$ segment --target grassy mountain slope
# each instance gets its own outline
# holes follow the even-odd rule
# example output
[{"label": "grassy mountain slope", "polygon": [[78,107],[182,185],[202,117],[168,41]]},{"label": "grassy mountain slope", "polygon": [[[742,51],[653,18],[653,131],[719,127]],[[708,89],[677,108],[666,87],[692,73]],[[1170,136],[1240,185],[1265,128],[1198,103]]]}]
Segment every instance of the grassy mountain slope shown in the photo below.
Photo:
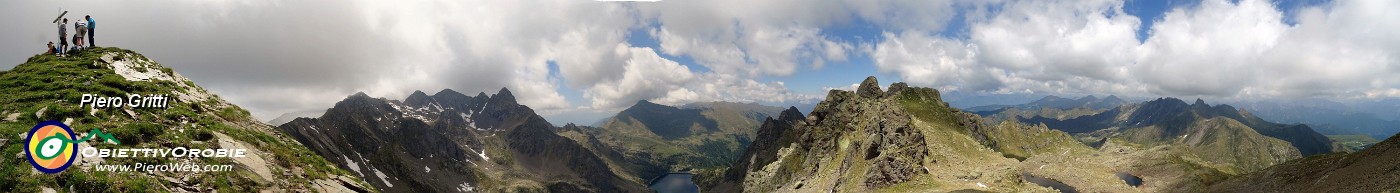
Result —
[{"label": "grassy mountain slope", "polygon": [[[41,189],[70,189],[81,192],[107,191],[195,191],[250,192],[267,190],[280,191],[364,191],[365,184],[267,125],[254,120],[246,111],[197,86],[193,82],[137,53],[117,48],[90,48],[65,57],[38,55],[8,71],[0,73],[0,113],[5,119],[0,125],[0,133],[4,133],[0,162],[0,190],[19,192],[37,192]],[[208,158],[82,158],[64,172],[54,175],[37,173],[23,157],[23,134],[37,123],[46,120],[62,120],[78,132],[99,128],[120,140],[120,145],[93,139],[81,144],[84,148],[169,148],[177,147],[198,148],[249,148],[249,159]],[[93,109],[77,106],[82,94],[123,97],[129,94],[165,94],[172,97],[169,108],[122,108]],[[232,164],[237,166],[233,172],[118,172],[96,171],[93,167],[100,164],[137,164],[153,164],[177,163],[198,164]]]},{"label": "grassy mountain slope", "polygon": [[1210,187],[1210,192],[1400,192],[1400,135],[1397,135],[1356,153],[1336,153],[1310,157],[1291,161],[1238,177]]},{"label": "grassy mountain slope", "polygon": [[1247,111],[1238,110],[1228,105],[1209,106],[1199,99],[1193,105],[1175,98],[1162,98],[1142,103],[1126,105],[1098,114],[1063,120],[1041,117],[1028,118],[1022,121],[1034,123],[1042,123],[1052,128],[1074,133],[1089,141],[1098,141],[1105,138],[1115,138],[1149,146],[1164,145],[1184,145],[1203,158],[1219,164],[1227,164],[1222,170],[1234,174],[1255,170],[1302,156],[1346,150],[1342,147],[1304,125],[1289,125],[1272,123],[1254,116]]}]

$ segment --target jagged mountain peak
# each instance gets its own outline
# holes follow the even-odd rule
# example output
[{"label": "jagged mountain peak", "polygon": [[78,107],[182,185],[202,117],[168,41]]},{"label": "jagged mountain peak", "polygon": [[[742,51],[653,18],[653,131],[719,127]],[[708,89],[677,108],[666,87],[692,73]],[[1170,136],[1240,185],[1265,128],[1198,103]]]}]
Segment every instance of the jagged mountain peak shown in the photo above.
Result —
[{"label": "jagged mountain peak", "polygon": [[499,92],[491,96],[491,100],[494,101],[498,102],[501,104],[517,104],[515,96],[508,89],[503,87]]},{"label": "jagged mountain peak", "polygon": [[409,95],[409,99],[410,98],[417,96],[420,96],[424,97],[428,96],[426,93],[420,90],[415,90]]},{"label": "jagged mountain peak", "polygon": [[1172,97],[1159,97],[1159,98],[1145,102],[1146,105],[1154,105],[1175,106],[1184,106],[1188,105],[1186,102],[1180,99]]},{"label": "jagged mountain peak", "polygon": [[451,89],[444,89],[434,94],[434,96],[451,96],[458,97],[458,96],[462,97],[466,97],[466,95],[464,94]]},{"label": "jagged mountain peak", "polygon": [[[936,89],[909,86],[901,83],[891,84],[889,91],[881,91],[875,77],[867,77],[855,91],[833,90],[805,118],[794,108],[789,108],[777,119],[768,119],[760,129],[754,143],[727,173],[726,183],[715,187],[716,191],[774,192],[835,189],[872,190],[889,187],[930,174],[929,169],[920,163],[931,154],[925,139],[934,129],[923,123],[954,125],[964,113],[957,112],[942,102]],[[823,181],[828,182],[793,187],[785,184]],[[742,183],[742,187],[725,185]],[[781,162],[782,167],[770,165]],[[834,179],[845,179],[829,183]]]},{"label": "jagged mountain peak", "polygon": [[[319,154],[331,158],[341,168],[354,170],[354,174],[366,177],[375,188],[390,192],[444,192],[463,187],[473,187],[486,192],[513,191],[562,192],[638,192],[642,186],[627,181],[608,169],[605,163],[585,148],[555,133],[565,129],[580,130],[576,126],[554,127],[528,107],[514,103],[514,98],[506,88],[499,93],[491,96],[467,97],[450,89],[432,95],[416,92],[403,102],[379,98],[351,97],[320,118],[295,120],[278,127]],[[501,179],[530,183],[526,185],[493,183]]]},{"label": "jagged mountain peak", "polygon": [[794,106],[790,106],[789,108],[785,110],[780,113],[779,120],[799,120],[804,118],[804,115]]},{"label": "jagged mountain peak", "polygon": [[353,94],[347,97],[347,98],[358,97],[364,97],[369,98],[369,97],[366,93],[362,92],[357,92]]},{"label": "jagged mountain peak", "polygon": [[431,103],[435,103],[435,99],[431,96],[430,96],[423,92],[418,90],[416,90],[411,94],[403,101],[405,105],[416,106],[423,106],[427,105]]},{"label": "jagged mountain peak", "polygon": [[336,109],[345,108],[351,108],[352,105],[356,105],[371,104],[375,102],[383,102],[378,98],[374,98],[368,95],[363,92],[358,92],[348,96],[344,99],[336,103],[332,108],[332,110]]}]

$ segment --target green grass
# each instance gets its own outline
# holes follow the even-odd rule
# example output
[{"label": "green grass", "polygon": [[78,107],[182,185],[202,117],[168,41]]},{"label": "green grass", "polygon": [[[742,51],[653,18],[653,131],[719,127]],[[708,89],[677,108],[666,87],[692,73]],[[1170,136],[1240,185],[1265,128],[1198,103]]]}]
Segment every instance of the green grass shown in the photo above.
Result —
[{"label": "green grass", "polygon": [[1340,144],[1353,151],[1359,151],[1381,141],[1366,135],[1327,135],[1328,138],[1339,144]]},{"label": "green grass", "polygon": [[[215,144],[213,132],[223,133],[237,140],[248,143],[260,151],[271,153],[275,157],[267,159],[284,168],[301,167],[307,176],[280,177],[282,172],[274,167],[272,171],[278,179],[270,180],[286,182],[294,186],[310,184],[312,179],[324,179],[331,174],[342,175],[348,174],[294,141],[262,131],[238,127],[233,124],[256,124],[246,110],[225,103],[216,95],[202,102],[178,101],[173,92],[186,90],[185,84],[201,92],[205,91],[188,81],[128,81],[104,66],[93,65],[105,53],[118,53],[119,59],[130,53],[132,59],[145,59],[143,55],[117,48],[92,48],[63,57],[37,55],[7,71],[0,71],[0,94],[0,117],[20,112],[19,121],[0,123],[0,136],[9,140],[3,150],[4,155],[21,154],[23,141],[17,134],[27,132],[37,121],[73,119],[69,126],[80,133],[96,128],[115,136],[122,144],[89,143],[100,148],[167,148],[171,147],[210,148]],[[59,175],[35,174],[25,159],[5,155],[0,165],[0,190],[35,192],[39,186],[60,189],[72,186],[79,192],[111,191],[122,192],[160,191],[161,187],[171,188],[177,186],[144,172],[107,172],[83,171],[75,165]],[[256,175],[240,168],[232,172],[204,172],[196,174],[186,182],[227,192],[250,192],[266,188],[255,181]],[[90,107],[78,107],[78,102],[83,94],[126,98],[130,94],[164,94],[172,97],[168,108],[100,108],[90,114]],[[175,158],[143,158],[106,158],[104,164],[132,164],[136,163],[157,164],[169,162]],[[234,164],[229,158],[194,158],[191,164]],[[152,67],[171,74],[173,69],[151,63]],[[34,115],[42,110],[43,116]]]}]

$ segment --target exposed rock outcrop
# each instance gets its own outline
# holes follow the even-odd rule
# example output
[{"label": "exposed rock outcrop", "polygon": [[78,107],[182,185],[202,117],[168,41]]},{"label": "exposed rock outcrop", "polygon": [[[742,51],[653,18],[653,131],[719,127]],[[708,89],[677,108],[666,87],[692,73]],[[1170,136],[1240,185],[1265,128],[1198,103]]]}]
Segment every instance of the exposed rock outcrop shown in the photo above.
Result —
[{"label": "exposed rock outcrop", "polygon": [[300,118],[278,127],[320,155],[330,157],[336,165],[364,178],[377,189],[390,192],[446,192],[470,189],[491,192],[509,191],[578,192],[635,192],[645,190],[641,184],[623,178],[611,170],[607,163],[581,144],[556,134],[557,129],[528,107],[518,104],[509,90],[503,88],[496,94],[487,97],[483,92],[473,97],[448,89],[432,95],[416,91],[403,101],[369,97],[363,93],[356,93],[341,101],[319,118]]},{"label": "exposed rock outcrop", "polygon": [[[933,89],[909,88],[900,82],[891,86],[893,93],[881,91],[873,76],[863,81],[857,92],[833,90],[827,95],[827,99],[816,106],[813,112],[803,118],[794,108],[784,112],[782,118],[766,121],[754,143],[735,166],[726,173],[726,183],[716,187],[715,191],[769,192],[777,190],[812,189],[818,190],[846,188],[877,189],[904,182],[929,172],[922,166],[928,154],[925,134],[913,126],[910,113],[899,101],[902,97],[933,98],[938,96],[919,96],[936,93]],[[807,184],[822,181],[835,179],[833,183]],[[834,162],[838,165],[826,165]]]},{"label": "exposed rock outcrop", "polygon": [[871,76],[865,79],[865,80],[861,82],[857,90],[859,96],[866,98],[879,98],[883,97],[885,93],[881,89],[875,77]]}]

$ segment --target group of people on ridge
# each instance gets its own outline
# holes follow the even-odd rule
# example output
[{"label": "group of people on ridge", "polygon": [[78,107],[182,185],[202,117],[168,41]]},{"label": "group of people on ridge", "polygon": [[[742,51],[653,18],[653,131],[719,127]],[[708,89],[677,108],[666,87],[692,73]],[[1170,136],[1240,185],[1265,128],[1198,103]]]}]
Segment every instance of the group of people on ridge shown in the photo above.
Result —
[{"label": "group of people on ridge", "polygon": [[[69,48],[69,43],[67,27],[68,22],[68,18],[63,18],[61,23],[58,24],[59,36],[59,45],[55,46],[53,42],[48,42],[48,52],[62,57],[66,52],[79,49],[85,47],[90,47],[95,45],[94,35],[95,33],[95,20],[89,15],[84,17],[86,20],[80,20],[74,23],[74,28],[77,32],[70,38],[74,45]],[[85,45],[83,40],[85,36],[87,40]]]}]

